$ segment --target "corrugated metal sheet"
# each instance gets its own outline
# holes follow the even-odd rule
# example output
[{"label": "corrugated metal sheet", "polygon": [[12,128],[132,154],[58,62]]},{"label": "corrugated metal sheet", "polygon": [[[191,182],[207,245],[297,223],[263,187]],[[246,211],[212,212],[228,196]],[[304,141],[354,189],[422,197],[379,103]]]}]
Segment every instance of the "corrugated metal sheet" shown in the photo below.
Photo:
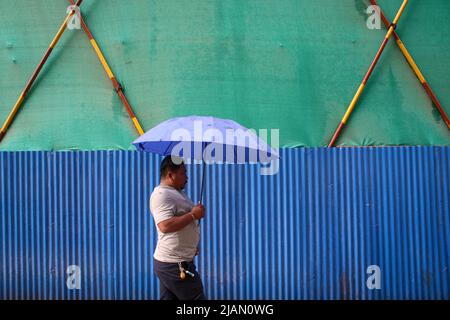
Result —
[{"label": "corrugated metal sheet", "polygon": [[[258,165],[208,165],[205,200],[208,216],[201,225],[202,231],[201,250],[198,265],[209,298],[232,299],[448,299],[450,295],[450,147],[394,147],[390,148],[355,148],[333,149],[317,148],[283,149],[279,175],[261,177]],[[136,152],[122,151],[90,152],[0,152],[0,299],[158,299],[158,283],[153,273],[152,255],[156,242],[155,227],[148,210],[148,198],[157,181],[160,157]],[[201,165],[188,166],[190,178],[187,193],[197,200]],[[68,289],[66,268],[72,264],[80,267],[81,289]],[[367,271],[372,264],[381,268],[381,289],[370,290],[365,283],[370,276]]]}]

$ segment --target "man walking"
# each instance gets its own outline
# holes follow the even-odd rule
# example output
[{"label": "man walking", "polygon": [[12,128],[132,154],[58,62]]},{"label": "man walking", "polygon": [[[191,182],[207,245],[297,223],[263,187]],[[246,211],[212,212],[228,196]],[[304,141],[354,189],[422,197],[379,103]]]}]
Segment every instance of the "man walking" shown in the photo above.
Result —
[{"label": "man walking", "polygon": [[183,191],[188,179],[186,175],[186,169],[181,159],[167,155],[161,163],[160,174],[160,185],[155,187],[150,198],[150,209],[157,227],[158,240],[154,255],[154,270],[160,281],[160,300],[197,300],[205,299],[202,282],[193,261],[194,257],[198,252],[198,246],[200,234],[199,222],[204,216],[205,210],[202,204],[195,205]]}]

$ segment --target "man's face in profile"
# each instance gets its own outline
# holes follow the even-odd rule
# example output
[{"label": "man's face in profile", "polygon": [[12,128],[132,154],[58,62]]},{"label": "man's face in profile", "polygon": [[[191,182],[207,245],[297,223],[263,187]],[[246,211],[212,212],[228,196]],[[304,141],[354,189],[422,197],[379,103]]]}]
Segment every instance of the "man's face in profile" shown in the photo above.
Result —
[{"label": "man's face in profile", "polygon": [[186,169],[183,163],[178,169],[171,173],[171,177],[175,188],[179,190],[180,190],[184,189],[186,184],[187,184],[188,178],[186,174]]}]

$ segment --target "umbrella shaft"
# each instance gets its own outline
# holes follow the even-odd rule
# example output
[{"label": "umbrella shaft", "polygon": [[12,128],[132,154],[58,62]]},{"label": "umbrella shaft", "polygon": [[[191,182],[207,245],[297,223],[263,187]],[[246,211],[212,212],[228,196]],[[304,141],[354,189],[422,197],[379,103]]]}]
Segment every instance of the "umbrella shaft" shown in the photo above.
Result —
[{"label": "umbrella shaft", "polygon": [[204,183],[205,175],[206,163],[204,159],[203,158],[202,173],[202,179],[201,183],[200,198],[199,202],[201,205],[203,196]]}]

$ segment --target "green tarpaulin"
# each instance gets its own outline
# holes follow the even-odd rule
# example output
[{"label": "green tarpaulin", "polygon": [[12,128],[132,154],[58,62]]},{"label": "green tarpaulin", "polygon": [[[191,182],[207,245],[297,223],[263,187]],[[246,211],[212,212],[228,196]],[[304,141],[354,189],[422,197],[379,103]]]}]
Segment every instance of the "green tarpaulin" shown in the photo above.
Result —
[{"label": "green tarpaulin", "polygon": [[[121,83],[144,131],[171,117],[195,114],[234,119],[249,128],[279,129],[281,147],[326,146],[337,127],[386,33],[384,25],[372,31],[366,26],[368,0],[129,0],[103,1],[85,0],[81,7],[82,14],[117,78]],[[135,149],[130,143],[137,137],[137,133],[82,29],[66,31],[42,71],[0,146],[0,150],[52,150]],[[363,94],[340,138],[337,145],[450,145],[450,133],[396,45],[392,40],[388,45]],[[11,1],[1,0],[0,8],[0,122],[3,123],[66,15],[67,0],[30,1],[24,0]],[[450,115],[450,35],[449,31],[450,11],[448,0],[410,1],[396,29],[446,110]],[[402,0],[379,0],[389,19],[393,18]]]}]

